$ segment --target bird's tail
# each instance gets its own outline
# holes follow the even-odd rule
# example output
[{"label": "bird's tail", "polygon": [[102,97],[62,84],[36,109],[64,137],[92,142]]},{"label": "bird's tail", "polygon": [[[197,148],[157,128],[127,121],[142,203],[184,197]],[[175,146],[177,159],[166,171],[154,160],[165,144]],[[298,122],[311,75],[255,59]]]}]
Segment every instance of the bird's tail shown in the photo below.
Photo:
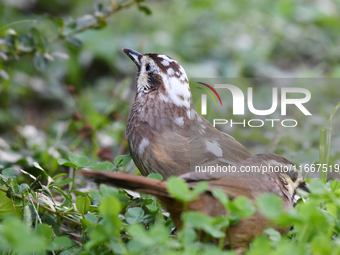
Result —
[{"label": "bird's tail", "polygon": [[151,195],[158,197],[164,197],[171,198],[166,188],[166,182],[141,176],[131,174],[101,171],[78,170],[76,173],[87,178],[93,179],[98,183],[102,183],[115,186],[117,187]]}]

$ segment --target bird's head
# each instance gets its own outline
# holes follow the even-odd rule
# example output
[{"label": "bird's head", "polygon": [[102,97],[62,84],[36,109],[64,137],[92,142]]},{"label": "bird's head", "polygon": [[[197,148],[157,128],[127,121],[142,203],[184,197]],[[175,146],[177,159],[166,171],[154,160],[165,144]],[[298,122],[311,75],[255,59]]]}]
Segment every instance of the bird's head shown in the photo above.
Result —
[{"label": "bird's head", "polygon": [[299,189],[309,193],[308,185],[304,179],[301,173],[300,169],[297,168],[294,164],[290,162],[289,164],[284,164],[282,165],[287,167],[284,169],[289,169],[289,171],[285,171],[279,174],[280,177],[285,187],[288,191],[290,195],[294,202],[295,203],[300,196],[296,194],[298,189]]},{"label": "bird's head", "polygon": [[[167,103],[175,105],[179,107],[183,107],[190,110],[191,102],[191,94],[187,76],[182,66],[175,60],[165,55],[148,53],[150,54],[142,54],[130,49],[123,49],[124,53],[137,65],[138,71],[136,82],[137,97],[148,97],[151,99],[157,100],[158,99]],[[188,114],[190,114],[189,110]]]}]

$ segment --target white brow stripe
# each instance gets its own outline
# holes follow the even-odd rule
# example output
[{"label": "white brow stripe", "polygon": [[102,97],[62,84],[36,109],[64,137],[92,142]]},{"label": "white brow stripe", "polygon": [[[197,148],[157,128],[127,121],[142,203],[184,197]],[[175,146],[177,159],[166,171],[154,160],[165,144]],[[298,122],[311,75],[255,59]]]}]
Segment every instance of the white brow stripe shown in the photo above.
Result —
[{"label": "white brow stripe", "polygon": [[165,55],[158,55],[158,57],[163,58],[163,59],[168,61],[169,62],[178,62],[174,60]]}]

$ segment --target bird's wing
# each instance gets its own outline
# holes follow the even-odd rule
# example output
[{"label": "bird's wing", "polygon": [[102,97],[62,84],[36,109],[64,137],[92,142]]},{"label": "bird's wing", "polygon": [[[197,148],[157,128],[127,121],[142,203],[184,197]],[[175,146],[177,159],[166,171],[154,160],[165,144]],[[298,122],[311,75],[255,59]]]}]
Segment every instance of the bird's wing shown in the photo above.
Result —
[{"label": "bird's wing", "polygon": [[225,133],[220,131],[211,125],[211,123],[202,117],[198,116],[196,119],[191,122],[190,129],[190,148],[191,164],[197,166],[202,165],[229,164],[233,165],[246,159],[252,156],[248,150],[231,136]]},{"label": "bird's wing", "polygon": [[[243,195],[252,198],[264,193],[274,193],[279,195],[290,201],[295,188],[289,174],[286,174],[285,169],[294,169],[294,164],[283,157],[273,154],[258,154],[235,165],[234,168],[225,168],[227,171],[219,171],[216,167],[212,173],[212,170],[203,172],[193,171],[180,176],[182,178],[188,182],[190,186],[194,186],[201,181],[207,181],[209,185],[209,191],[218,188],[226,192],[227,195],[233,197]],[[270,171],[270,166],[283,166],[276,169],[280,171]],[[292,185],[290,190],[288,185]]]}]

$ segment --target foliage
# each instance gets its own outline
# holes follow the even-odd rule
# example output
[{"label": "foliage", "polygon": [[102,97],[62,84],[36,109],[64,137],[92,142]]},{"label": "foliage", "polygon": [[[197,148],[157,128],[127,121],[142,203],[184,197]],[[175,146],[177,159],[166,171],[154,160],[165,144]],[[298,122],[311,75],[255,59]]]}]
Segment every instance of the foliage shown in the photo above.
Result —
[{"label": "foliage", "polygon": [[[210,218],[201,213],[188,211],[183,214],[184,228],[176,234],[177,239],[171,235],[173,227],[171,220],[153,197],[100,185],[99,190],[90,190],[85,193],[79,190],[68,190],[63,187],[70,182],[75,183],[77,179],[50,177],[43,169],[39,170],[51,180],[45,186],[31,174],[32,182],[30,186],[25,183],[18,184],[17,173],[14,169],[8,168],[1,171],[1,179],[6,187],[0,189],[7,192],[7,197],[3,195],[1,201],[8,204],[1,207],[0,217],[4,219],[1,225],[0,240],[1,252],[15,254],[44,254],[48,251],[58,254],[147,254],[151,252],[159,254],[209,254],[213,252],[217,254],[232,254],[221,250],[219,246],[200,243],[199,236],[194,230],[202,230],[216,238],[225,238],[227,226],[236,224],[242,218],[250,217],[255,211],[255,207],[264,215],[279,225],[288,227],[293,225],[294,229],[286,236],[282,236],[276,230],[269,228],[260,236],[254,240],[247,254],[261,254],[266,251],[270,254],[338,254],[340,247],[337,241],[339,237],[340,197],[340,182],[336,180],[325,184],[317,180],[312,180],[309,185],[310,195],[300,191],[306,202],[301,197],[296,207],[287,211],[282,211],[280,198],[275,195],[261,195],[254,205],[244,196],[231,200],[220,190],[216,190],[212,193],[227,209],[228,214]],[[206,187],[204,183],[192,191],[176,176],[168,180],[169,192],[180,200],[187,201],[195,199],[196,194],[203,192]],[[88,158],[71,155],[73,167],[80,170]],[[78,195],[73,203],[71,192]],[[92,161],[93,168],[102,164]],[[62,165],[67,160],[59,160]]]}]

